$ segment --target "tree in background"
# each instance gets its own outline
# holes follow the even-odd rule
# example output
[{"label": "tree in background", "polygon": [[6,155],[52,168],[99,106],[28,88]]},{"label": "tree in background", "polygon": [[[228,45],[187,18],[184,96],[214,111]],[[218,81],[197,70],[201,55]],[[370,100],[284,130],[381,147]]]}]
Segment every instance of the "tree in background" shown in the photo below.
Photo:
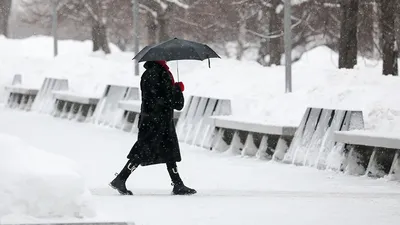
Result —
[{"label": "tree in background", "polygon": [[381,10],[381,28],[383,51],[382,50],[383,56],[382,54],[383,62],[383,75],[398,75],[398,47],[396,42],[395,31],[395,11],[397,3],[397,0],[380,0]]},{"label": "tree in background", "polygon": [[[73,22],[79,25],[89,27],[90,32],[93,43],[93,51],[101,50],[107,54],[111,52],[110,50],[108,36],[108,26],[112,23],[116,23],[126,20],[122,19],[116,20],[115,17],[117,11],[126,12],[126,6],[124,9],[123,4],[127,1],[121,0],[59,0],[57,3],[57,11],[59,23],[62,27],[63,23],[74,21]],[[51,26],[52,10],[51,2],[48,0],[24,0],[22,4],[25,10],[24,22],[32,24],[44,24],[44,26]]]},{"label": "tree in background", "polygon": [[[283,19],[284,5],[282,0],[138,0],[140,8],[139,25],[141,46],[157,43],[172,37],[180,37],[210,44],[224,55],[238,59],[243,59],[249,56],[264,66],[279,65],[283,59]],[[361,56],[376,59],[381,58],[383,45],[382,24],[380,19],[381,7],[378,3],[383,0],[300,0],[292,5],[293,62],[299,59],[304,52],[323,44],[340,53],[340,68],[352,68],[357,62],[357,53]],[[93,49],[108,49],[105,45],[108,41],[117,45],[123,50],[132,50],[134,33],[132,11],[132,0],[59,0],[58,8],[60,24],[59,28],[65,33],[59,37],[84,40],[90,37],[94,42]],[[51,26],[51,13],[50,0],[24,0],[25,20],[33,26]],[[396,19],[394,30],[396,36],[400,37],[400,10],[396,10],[394,15]],[[45,35],[50,34],[50,30]]]},{"label": "tree in background", "polygon": [[170,28],[172,27],[174,22],[173,18],[177,13],[181,18],[189,7],[189,5],[183,0],[140,0],[140,6],[142,14],[146,19],[148,44],[152,44],[163,41],[167,40],[173,36]]},{"label": "tree in background", "polygon": [[341,0],[340,4],[341,10],[341,23],[339,45],[339,68],[347,68],[349,69],[354,67],[357,63],[358,47],[357,49],[358,44],[357,40],[358,20],[357,21],[358,15],[359,4],[358,0]]},{"label": "tree in background", "polygon": [[5,35],[3,36],[8,37],[8,23],[11,10],[12,2],[12,0],[0,0],[0,35]]}]

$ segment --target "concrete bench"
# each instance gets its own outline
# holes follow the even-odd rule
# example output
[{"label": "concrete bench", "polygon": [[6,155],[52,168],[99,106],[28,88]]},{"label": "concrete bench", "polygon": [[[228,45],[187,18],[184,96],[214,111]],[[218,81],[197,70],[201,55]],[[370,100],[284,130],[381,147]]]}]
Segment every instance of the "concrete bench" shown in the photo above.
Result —
[{"label": "concrete bench", "polygon": [[[137,124],[140,112],[141,112],[141,101],[139,100],[123,100],[118,102],[118,107],[124,111],[123,118],[121,122],[121,128],[126,131],[131,132],[137,132]],[[181,111],[174,111],[174,123],[176,124],[180,116]]]},{"label": "concrete bench", "polygon": [[207,149],[210,148],[212,139],[212,134],[214,130],[213,122],[210,118],[213,116],[224,116],[231,115],[231,101],[228,99],[223,99],[199,96],[191,96],[185,101],[185,106],[180,115],[178,121],[176,125],[177,134],[179,141],[187,144],[192,145],[200,146]]},{"label": "concrete bench", "polygon": [[81,122],[85,120],[86,118],[90,118],[95,110],[100,99],[96,97],[92,96],[80,95],[72,92],[64,91],[53,91],[53,94],[56,100],[55,105],[55,109],[52,116],[71,119],[76,119]]},{"label": "concrete bench", "polygon": [[277,151],[286,152],[291,143],[297,128],[290,126],[284,126],[263,124],[251,122],[245,122],[232,119],[228,117],[219,116],[221,117],[213,117],[214,135],[210,148],[217,151],[227,151],[233,154],[240,154],[244,156],[257,156],[258,158],[271,159],[276,152]]},{"label": "concrete bench", "polygon": [[400,176],[399,156],[400,146],[400,135],[385,134],[369,131],[358,130],[360,131],[337,131],[334,135],[334,140],[345,145],[346,152],[348,156],[344,166],[346,166],[360,175],[364,175],[372,177],[382,177],[386,175],[392,175],[397,172]]},{"label": "concrete bench", "polygon": [[32,105],[39,91],[39,89],[31,87],[26,87],[19,85],[8,85],[10,86],[5,86],[5,90],[8,94],[7,106],[11,108],[17,108],[28,111],[31,110]]}]

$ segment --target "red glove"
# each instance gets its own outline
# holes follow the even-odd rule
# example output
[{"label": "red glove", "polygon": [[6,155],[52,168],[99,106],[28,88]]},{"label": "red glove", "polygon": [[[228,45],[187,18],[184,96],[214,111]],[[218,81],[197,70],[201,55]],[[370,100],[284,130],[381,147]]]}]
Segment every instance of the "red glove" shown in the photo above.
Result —
[{"label": "red glove", "polygon": [[183,92],[185,88],[183,83],[181,82],[176,82],[175,85],[177,85],[179,87],[182,92]]}]

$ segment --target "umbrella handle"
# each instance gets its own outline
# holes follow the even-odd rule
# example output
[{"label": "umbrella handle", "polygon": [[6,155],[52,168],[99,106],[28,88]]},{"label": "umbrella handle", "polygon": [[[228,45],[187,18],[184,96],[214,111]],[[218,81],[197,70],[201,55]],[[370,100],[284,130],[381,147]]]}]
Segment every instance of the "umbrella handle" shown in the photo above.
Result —
[{"label": "umbrella handle", "polygon": [[179,63],[178,62],[179,62],[177,59],[176,63],[177,62],[177,79],[179,83]]}]

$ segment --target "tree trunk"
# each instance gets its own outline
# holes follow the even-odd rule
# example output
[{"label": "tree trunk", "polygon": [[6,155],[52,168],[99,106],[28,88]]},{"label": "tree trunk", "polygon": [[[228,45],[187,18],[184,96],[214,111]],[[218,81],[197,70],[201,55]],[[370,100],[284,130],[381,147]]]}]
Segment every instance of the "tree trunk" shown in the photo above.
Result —
[{"label": "tree trunk", "polygon": [[258,57],[257,62],[263,66],[267,66],[268,65],[266,61],[265,57],[268,56],[269,50],[269,40],[267,39],[263,39],[260,44],[260,48],[258,50]]},{"label": "tree trunk", "polygon": [[380,32],[381,28],[380,23],[380,9],[379,0],[376,0],[373,5],[373,14],[372,19],[373,17],[373,29],[372,27],[373,39],[374,43],[373,44],[373,58],[377,59],[381,56],[380,52],[382,48],[381,43],[381,39]]},{"label": "tree trunk", "polygon": [[269,48],[270,52],[270,60],[268,64],[269,66],[274,65],[281,65],[281,60],[284,46],[283,45],[283,35],[279,35],[283,33],[283,19],[281,15],[282,14],[277,14],[276,9],[281,3],[280,1],[274,1],[270,11],[269,29],[269,33],[274,37],[270,38]]},{"label": "tree trunk", "polygon": [[0,35],[5,35],[3,36],[8,37],[8,23],[11,10],[12,2],[11,0],[0,0]]},{"label": "tree trunk", "polygon": [[92,32],[93,50],[94,52],[99,50],[103,50],[105,52],[103,53],[109,54],[111,53],[108,42],[107,35],[107,30],[105,25],[98,23],[94,23],[92,27]]},{"label": "tree trunk", "polygon": [[398,75],[398,67],[397,62],[398,54],[398,50],[396,42],[394,24],[395,18],[393,9],[395,5],[397,0],[381,0],[381,25],[382,29],[383,55],[383,75]]},{"label": "tree trunk", "polygon": [[247,29],[246,25],[246,21],[245,19],[241,19],[239,22],[239,29],[237,35],[238,35],[237,40],[238,43],[237,47],[236,58],[237,60],[241,60],[243,57],[246,50],[246,41],[247,43],[246,37],[246,33],[247,33],[246,29]]},{"label": "tree trunk", "polygon": [[163,12],[159,13],[158,21],[159,35],[159,41],[165,41],[169,39],[170,39],[169,31],[170,27],[169,28],[170,22],[170,16],[176,6],[172,3],[168,2],[167,8],[161,11]]},{"label": "tree trunk", "polygon": [[375,4],[360,4],[359,8],[358,17],[358,30],[357,34],[358,42],[358,49],[359,53],[363,56],[366,56],[370,58],[374,56],[374,33],[379,31],[378,30],[374,30],[374,10]]},{"label": "tree trunk", "polygon": [[148,45],[149,45],[153,44],[158,43],[157,30],[157,25],[155,21],[155,19],[151,13],[147,13],[146,23],[147,31],[147,37]]},{"label": "tree trunk", "polygon": [[107,21],[106,13],[107,9],[107,2],[98,0],[91,0],[93,1],[89,1],[89,3],[90,7],[93,12],[92,21],[92,33],[93,47],[93,51],[103,50],[105,54],[107,54],[111,53],[108,42],[107,33],[107,25],[106,27]]},{"label": "tree trunk", "polygon": [[340,5],[341,9],[341,23],[339,45],[339,68],[346,68],[350,69],[354,67],[357,63],[357,42],[358,44],[357,35],[357,19],[359,3],[358,0],[342,0]]},{"label": "tree trunk", "polygon": [[[263,38],[260,42],[260,47],[258,50],[258,55],[257,62],[263,66],[267,66],[268,64],[266,60],[267,55],[268,57],[269,51],[269,39],[265,38]],[[266,13],[266,19],[264,24],[266,24],[266,28],[265,29],[269,31],[269,14],[264,11],[263,12],[265,15]]]},{"label": "tree trunk", "polygon": [[97,24],[96,24],[92,26],[92,36],[93,48],[93,52],[95,52],[99,50],[100,50],[99,37],[99,28]]},{"label": "tree trunk", "polygon": [[168,16],[166,12],[164,12],[161,16],[160,14],[158,19],[159,27],[159,41],[165,41],[169,39],[168,30]]}]

